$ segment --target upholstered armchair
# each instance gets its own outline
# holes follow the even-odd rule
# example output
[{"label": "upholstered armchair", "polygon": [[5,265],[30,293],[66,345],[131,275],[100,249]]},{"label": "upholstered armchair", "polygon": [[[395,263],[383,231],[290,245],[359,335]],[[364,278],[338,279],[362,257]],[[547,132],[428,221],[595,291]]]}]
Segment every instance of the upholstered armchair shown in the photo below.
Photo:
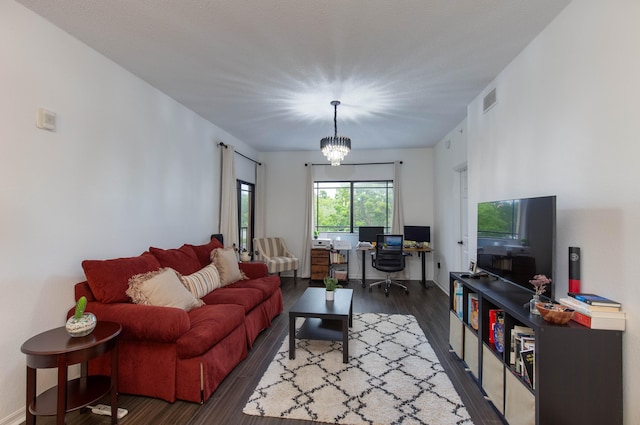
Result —
[{"label": "upholstered armchair", "polygon": [[279,273],[285,271],[293,270],[294,274],[294,284],[297,284],[297,270],[299,266],[299,259],[292,254],[287,248],[283,239],[279,237],[269,237],[265,238],[254,238],[253,243],[255,254],[255,260],[265,262],[269,273]]}]

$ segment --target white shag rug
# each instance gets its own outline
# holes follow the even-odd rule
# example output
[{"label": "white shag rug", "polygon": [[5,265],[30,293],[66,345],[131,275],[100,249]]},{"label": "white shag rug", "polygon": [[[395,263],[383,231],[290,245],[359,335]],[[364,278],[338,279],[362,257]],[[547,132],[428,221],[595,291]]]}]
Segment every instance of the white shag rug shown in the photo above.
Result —
[{"label": "white shag rug", "polygon": [[[296,359],[289,360],[288,337],[285,338],[278,352],[243,409],[244,414],[352,425],[389,425],[393,424],[468,425],[473,424],[461,400],[414,317],[410,315],[367,313],[354,315],[349,337],[349,364],[342,363],[342,343],[329,341],[296,340]],[[297,326],[303,322],[299,318]]]}]

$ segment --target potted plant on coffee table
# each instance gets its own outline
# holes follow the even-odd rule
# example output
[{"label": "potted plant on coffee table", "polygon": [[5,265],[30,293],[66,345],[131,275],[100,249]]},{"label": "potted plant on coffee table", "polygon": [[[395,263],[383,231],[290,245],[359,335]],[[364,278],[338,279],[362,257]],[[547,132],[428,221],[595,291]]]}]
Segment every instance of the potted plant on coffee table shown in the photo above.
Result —
[{"label": "potted plant on coffee table", "polygon": [[340,285],[338,279],[333,277],[327,276],[324,278],[324,282],[326,290],[325,293],[327,302],[328,301],[333,301],[335,297],[335,290],[338,288],[342,288],[342,285]]}]

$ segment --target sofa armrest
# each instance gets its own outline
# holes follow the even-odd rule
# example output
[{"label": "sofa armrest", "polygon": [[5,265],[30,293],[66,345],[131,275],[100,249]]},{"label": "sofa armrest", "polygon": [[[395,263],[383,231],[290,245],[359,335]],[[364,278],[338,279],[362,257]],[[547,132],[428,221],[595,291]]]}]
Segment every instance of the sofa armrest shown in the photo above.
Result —
[{"label": "sofa armrest", "polygon": [[256,279],[268,276],[268,269],[266,263],[260,262],[242,262],[244,263],[239,263],[239,267],[241,271],[245,273],[249,279]]},{"label": "sofa armrest", "polygon": [[[117,303],[107,304],[96,302],[88,302],[85,311],[93,313],[98,320],[117,322],[123,326],[122,338],[161,342],[174,342],[188,331],[190,327],[190,319],[184,310],[177,308],[153,306],[125,303]],[[67,318],[74,314],[75,307],[68,312]]]}]

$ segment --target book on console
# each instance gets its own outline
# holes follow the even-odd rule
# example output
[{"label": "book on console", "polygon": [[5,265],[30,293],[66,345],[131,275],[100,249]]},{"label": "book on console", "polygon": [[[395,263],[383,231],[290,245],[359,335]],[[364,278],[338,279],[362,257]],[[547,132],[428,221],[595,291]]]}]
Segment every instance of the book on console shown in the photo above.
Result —
[{"label": "book on console", "polygon": [[624,316],[615,318],[611,317],[594,317],[583,314],[578,311],[574,311],[572,318],[572,320],[584,326],[592,329],[624,331],[625,327],[626,321]]},{"label": "book on console", "polygon": [[593,306],[614,307],[621,307],[620,303],[595,294],[587,293],[577,293],[569,292],[568,295],[580,301],[588,304]]},{"label": "book on console", "polygon": [[625,317],[625,312],[618,309],[620,308],[592,306],[570,297],[563,298],[559,298],[558,302],[563,305],[588,316],[595,317],[612,317],[614,318]]}]

